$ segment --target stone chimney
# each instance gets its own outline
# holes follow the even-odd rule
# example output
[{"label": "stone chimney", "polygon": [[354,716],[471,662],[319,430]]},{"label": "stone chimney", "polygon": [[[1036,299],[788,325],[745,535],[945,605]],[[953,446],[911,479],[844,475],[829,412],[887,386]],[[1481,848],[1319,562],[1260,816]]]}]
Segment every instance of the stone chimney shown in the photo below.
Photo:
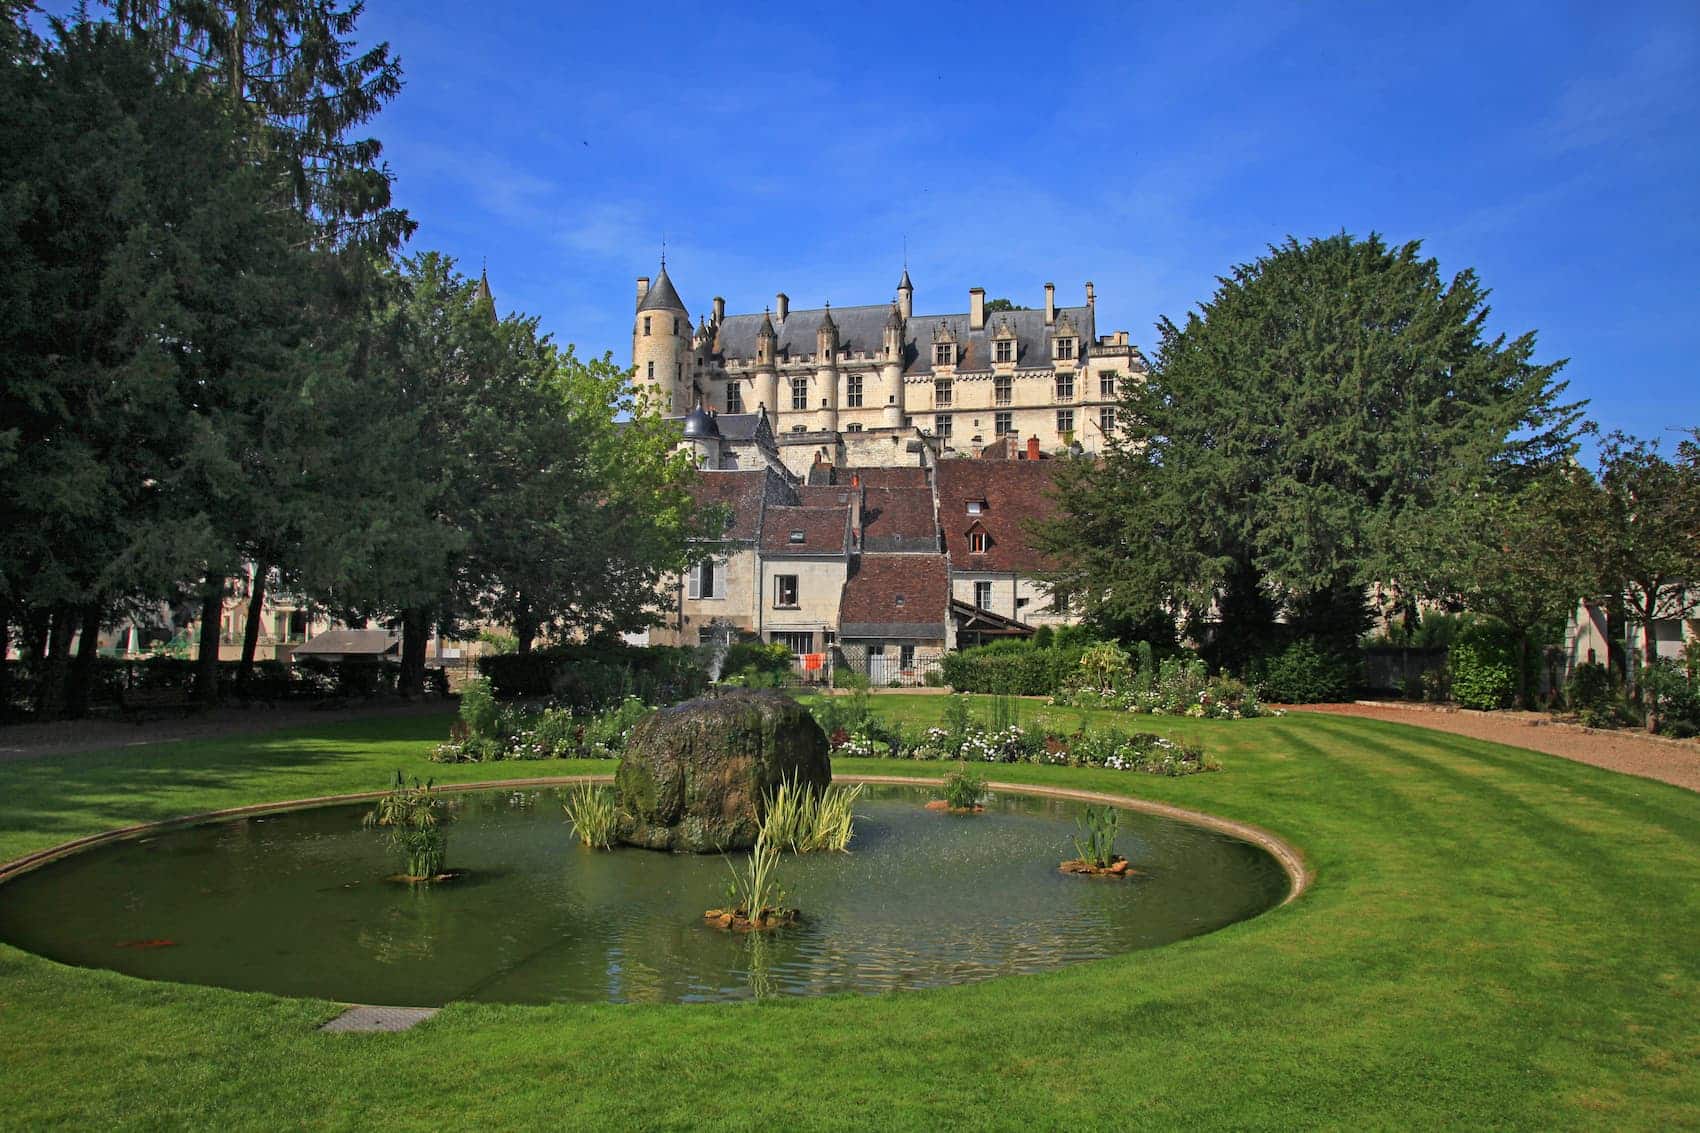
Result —
[{"label": "stone chimney", "polygon": [[650,288],[651,278],[646,276],[637,277],[636,284],[636,304],[641,304],[647,293]]},{"label": "stone chimney", "polygon": [[969,290],[969,324],[970,330],[982,330],[985,325],[985,288],[975,287]]},{"label": "stone chimney", "polygon": [[725,316],[725,298],[716,295],[713,300],[713,321],[716,326],[724,322]]},{"label": "stone chimney", "polygon": [[1094,285],[1090,280],[1085,283],[1085,298],[1086,306],[1090,308],[1095,306],[1095,296]]},{"label": "stone chimney", "polygon": [[787,317],[789,306],[789,299],[787,294],[781,292],[776,295],[776,317],[779,322],[783,323]]},{"label": "stone chimney", "polygon": [[1055,293],[1055,284],[1048,282],[1044,285],[1045,297],[1045,306],[1044,325],[1048,327],[1054,325],[1056,316]]},{"label": "stone chimney", "polygon": [[1030,461],[1036,461],[1040,459],[1040,440],[1036,435],[1029,438],[1026,445],[1026,459]]}]

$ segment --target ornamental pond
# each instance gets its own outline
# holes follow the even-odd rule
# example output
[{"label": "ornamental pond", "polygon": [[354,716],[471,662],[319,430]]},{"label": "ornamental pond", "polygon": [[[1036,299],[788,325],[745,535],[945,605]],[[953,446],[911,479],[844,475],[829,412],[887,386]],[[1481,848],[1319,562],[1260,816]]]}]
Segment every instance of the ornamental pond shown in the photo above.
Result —
[{"label": "ornamental pond", "polygon": [[578,845],[561,810],[565,788],[492,789],[454,794],[448,861],[460,877],[434,886],[389,881],[396,868],[383,843],[360,824],[371,803],[339,804],[218,821],[115,842],[69,856],[0,884],[0,940],[63,963],[153,979],[371,1004],[432,1007],[451,1002],[701,1002],[933,987],[1046,970],[1193,937],[1264,912],[1286,898],[1291,882],[1278,861],[1262,847],[1201,826],[1136,811],[1123,811],[1117,847],[1142,875],[1129,881],[1061,875],[1084,803],[999,790],[979,815],[929,812],[925,787],[873,785],[859,802],[851,852],[784,856],[781,882],[803,920],[774,934],[728,934],[703,924],[703,909],[722,902],[732,863],[748,855],[681,855],[634,848],[594,851]]}]

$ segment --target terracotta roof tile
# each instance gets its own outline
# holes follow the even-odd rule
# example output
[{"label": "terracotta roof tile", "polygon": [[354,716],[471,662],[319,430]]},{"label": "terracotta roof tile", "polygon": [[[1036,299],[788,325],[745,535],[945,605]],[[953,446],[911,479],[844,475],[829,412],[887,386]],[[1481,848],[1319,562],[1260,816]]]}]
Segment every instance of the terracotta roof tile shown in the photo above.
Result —
[{"label": "terracotta roof tile", "polygon": [[761,550],[767,554],[843,555],[848,553],[849,529],[849,510],[847,506],[823,507],[790,507],[769,505],[762,524]]},{"label": "terracotta roof tile", "polygon": [[863,519],[863,549],[867,552],[939,552],[940,546],[935,522],[932,491],[928,487],[868,488],[864,494]]},{"label": "terracotta roof tile", "polygon": [[943,555],[867,554],[860,557],[845,585],[840,608],[840,622],[846,629],[855,625],[938,625],[941,632],[948,615],[949,599],[948,567]]},{"label": "terracotta roof tile", "polygon": [[[1034,573],[1045,571],[1050,565],[1033,545],[1025,527],[1031,522],[1041,522],[1055,513],[1057,504],[1047,495],[1054,478],[1056,461],[989,461],[958,459],[942,461],[935,471],[938,483],[939,518],[952,568],[959,571],[983,570]],[[978,524],[989,538],[985,553],[971,554],[969,533]],[[971,501],[983,504],[977,516],[968,512]]]}]

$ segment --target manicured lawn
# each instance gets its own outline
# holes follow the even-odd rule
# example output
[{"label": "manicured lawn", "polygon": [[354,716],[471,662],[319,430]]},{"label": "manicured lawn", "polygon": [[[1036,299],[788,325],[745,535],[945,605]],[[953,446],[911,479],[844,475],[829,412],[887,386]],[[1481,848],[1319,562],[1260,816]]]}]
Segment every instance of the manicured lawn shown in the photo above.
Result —
[{"label": "manicured lawn", "polygon": [[[1121,718],[1121,725],[1201,739],[1226,770],[1182,779],[1030,767],[995,767],[994,778],[1120,791],[1259,824],[1302,848],[1317,878],[1296,903],[1204,938],[1051,973],[928,992],[722,1006],[452,1007],[408,1034],[332,1036],[314,1030],[337,1006],[157,983],[70,969],[0,946],[0,1126],[484,1128],[817,1127],[1643,1128],[1700,1127],[1700,795],[1535,754],[1402,726],[1339,718],[1298,716],[1235,723]],[[434,766],[424,758],[447,718],[358,722],[309,734],[282,734],[0,765],[0,860],[112,826],[250,802],[381,788],[394,768],[456,781],[612,770],[606,762]],[[920,720],[943,711],[943,698],[876,696],[876,707]],[[938,774],[938,765],[841,760],[841,772]]]}]

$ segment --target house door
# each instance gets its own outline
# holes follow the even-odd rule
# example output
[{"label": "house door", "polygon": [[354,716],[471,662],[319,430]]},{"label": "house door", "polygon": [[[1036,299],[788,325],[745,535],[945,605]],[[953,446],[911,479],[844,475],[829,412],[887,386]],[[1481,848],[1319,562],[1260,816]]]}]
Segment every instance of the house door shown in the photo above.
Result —
[{"label": "house door", "polygon": [[888,674],[888,659],[883,644],[869,646],[868,655],[868,676],[870,683],[875,687],[882,687],[889,683],[890,678]]}]

